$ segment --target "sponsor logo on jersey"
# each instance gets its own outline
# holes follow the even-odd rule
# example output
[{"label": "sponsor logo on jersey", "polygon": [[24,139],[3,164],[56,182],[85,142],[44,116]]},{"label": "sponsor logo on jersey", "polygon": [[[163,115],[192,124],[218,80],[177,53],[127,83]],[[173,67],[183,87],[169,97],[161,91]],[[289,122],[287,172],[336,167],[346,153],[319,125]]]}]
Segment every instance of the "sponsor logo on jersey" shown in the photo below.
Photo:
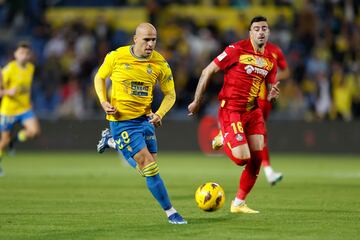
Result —
[{"label": "sponsor logo on jersey", "polygon": [[144,139],[149,140],[156,140],[156,136],[154,135],[149,135],[151,136],[146,136],[146,138]]},{"label": "sponsor logo on jersey", "polygon": [[133,81],[131,83],[131,95],[140,96],[148,96],[149,94],[149,86],[145,86],[144,83],[145,82]]},{"label": "sponsor logo on jersey", "polygon": [[253,72],[257,74],[262,75],[264,77],[266,77],[268,73],[268,71],[264,69],[252,66],[253,65],[246,65],[245,68],[244,68],[247,74],[252,74]]},{"label": "sponsor logo on jersey", "polygon": [[244,54],[240,56],[239,61],[240,63],[248,65],[252,65],[255,67],[262,68],[267,70],[271,70],[273,66],[273,63],[266,58],[262,58],[264,57],[248,54]]}]

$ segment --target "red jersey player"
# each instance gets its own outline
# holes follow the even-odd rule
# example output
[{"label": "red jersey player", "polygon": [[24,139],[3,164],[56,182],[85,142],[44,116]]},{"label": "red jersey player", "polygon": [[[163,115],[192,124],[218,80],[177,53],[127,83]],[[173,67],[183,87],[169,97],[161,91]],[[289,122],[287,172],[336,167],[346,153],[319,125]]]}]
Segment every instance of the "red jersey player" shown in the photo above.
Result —
[{"label": "red jersey player", "polygon": [[[278,69],[277,77],[277,81],[280,81],[289,77],[289,71],[286,60],[283,53],[280,48],[276,45],[272,43],[268,42],[264,48],[268,49],[276,60]],[[262,165],[264,166],[264,171],[267,181],[272,185],[274,185],[282,179],[283,174],[279,172],[275,172],[272,168],[270,162],[268,146],[267,135],[266,133],[264,136],[265,145],[264,148],[264,157],[262,161]],[[272,106],[271,102],[267,101],[267,92],[266,87],[264,82],[261,86],[257,101],[259,106],[263,113],[264,120],[267,121],[271,110]],[[216,150],[220,149],[223,145],[223,137],[221,131],[219,131],[219,134],[213,139],[212,144],[212,149]]]},{"label": "red jersey player", "polygon": [[238,190],[234,201],[232,201],[230,211],[233,213],[257,213],[259,212],[249,208],[245,203],[245,198],[251,190],[255,183],[259,172],[263,155],[265,125],[261,110],[258,106],[257,99],[261,84],[265,81],[268,87],[268,100],[275,98],[279,95],[279,90],[276,82],[276,60],[265,46],[270,33],[266,17],[259,16],[252,19],[249,33],[250,39],[240,41],[230,45],[202,71],[196,90],[193,102],[188,105],[189,115],[192,115],[199,110],[201,100],[212,75],[220,71],[224,71],[224,81],[223,86],[219,94],[220,107],[219,108],[219,120],[221,129],[224,135],[224,149],[229,158],[240,166],[246,165],[241,175]]}]

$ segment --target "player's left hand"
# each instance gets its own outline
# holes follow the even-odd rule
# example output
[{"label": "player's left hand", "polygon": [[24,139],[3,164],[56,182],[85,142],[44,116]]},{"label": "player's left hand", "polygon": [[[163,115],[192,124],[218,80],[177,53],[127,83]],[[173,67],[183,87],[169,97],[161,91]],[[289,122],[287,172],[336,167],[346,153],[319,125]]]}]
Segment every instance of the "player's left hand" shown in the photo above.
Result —
[{"label": "player's left hand", "polygon": [[200,107],[200,104],[194,100],[194,101],[189,104],[188,107],[188,116],[191,116],[198,112]]},{"label": "player's left hand", "polygon": [[271,101],[273,99],[277,99],[279,96],[280,92],[279,87],[278,88],[280,82],[279,81],[275,83],[272,87],[268,94],[268,101]]},{"label": "player's left hand", "polygon": [[162,120],[160,116],[152,112],[146,116],[150,117],[149,123],[153,124],[156,127],[160,127],[162,125],[162,121],[160,120]]}]

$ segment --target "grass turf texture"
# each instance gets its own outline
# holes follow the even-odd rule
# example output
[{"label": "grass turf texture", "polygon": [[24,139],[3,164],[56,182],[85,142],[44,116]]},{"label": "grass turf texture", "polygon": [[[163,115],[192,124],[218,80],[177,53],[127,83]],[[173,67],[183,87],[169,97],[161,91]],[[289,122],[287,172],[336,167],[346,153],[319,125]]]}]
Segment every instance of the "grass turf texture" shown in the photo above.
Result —
[{"label": "grass turf texture", "polygon": [[[236,215],[229,212],[230,203],[235,194],[241,169],[224,157],[207,157],[197,153],[159,153],[160,173],[164,180],[174,207],[189,221],[188,225],[169,225],[165,215],[146,188],[144,179],[120,161],[115,153],[106,152],[102,155],[94,153],[35,153],[29,152],[5,157],[3,164],[6,175],[0,179],[0,239],[6,240],[19,239],[179,239],[338,239],[357,239],[360,232],[360,156],[320,155],[271,155],[274,169],[284,171],[284,180],[274,187],[270,187],[261,172],[257,183],[247,200],[249,206],[261,212],[256,215]],[[207,181],[216,181],[225,189],[226,199],[223,209],[210,213],[201,211],[197,208],[194,198],[194,194],[198,186]]]}]

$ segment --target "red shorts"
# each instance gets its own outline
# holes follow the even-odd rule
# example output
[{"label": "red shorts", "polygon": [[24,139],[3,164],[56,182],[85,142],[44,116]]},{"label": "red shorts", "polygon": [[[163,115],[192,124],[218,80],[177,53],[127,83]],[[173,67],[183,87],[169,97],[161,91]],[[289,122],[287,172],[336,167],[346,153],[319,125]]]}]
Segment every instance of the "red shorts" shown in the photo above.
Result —
[{"label": "red shorts", "polygon": [[250,135],[259,134],[264,135],[266,131],[265,128],[265,123],[263,117],[262,112],[260,108],[246,112],[240,112],[226,109],[219,107],[219,115],[218,117],[224,139],[224,145],[226,144],[230,149],[247,143],[246,137]]},{"label": "red shorts", "polygon": [[270,112],[272,108],[272,106],[271,102],[270,102],[266,100],[262,100],[258,99],[258,101],[257,99],[259,107],[262,111],[264,120],[267,121],[268,117],[269,119]]}]

